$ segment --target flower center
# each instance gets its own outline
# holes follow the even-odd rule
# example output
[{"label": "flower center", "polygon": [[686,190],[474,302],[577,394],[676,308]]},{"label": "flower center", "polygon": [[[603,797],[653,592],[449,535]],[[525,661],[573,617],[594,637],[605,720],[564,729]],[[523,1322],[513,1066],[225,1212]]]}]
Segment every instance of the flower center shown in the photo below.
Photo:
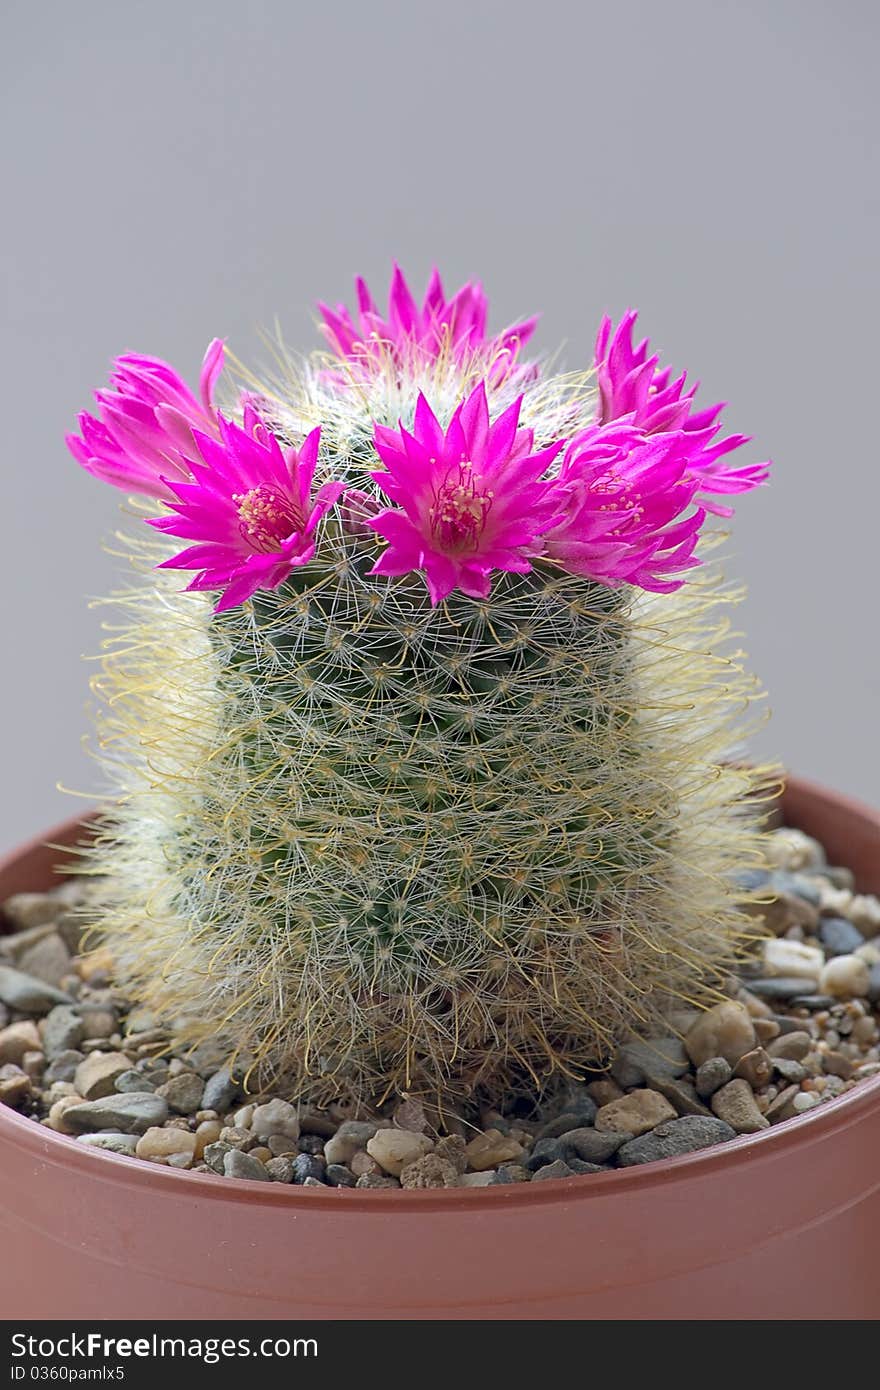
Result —
[{"label": "flower center", "polygon": [[435,493],[435,499],[430,511],[432,534],[438,538],[444,549],[454,551],[475,550],[486,524],[493,498],[492,490],[481,490],[473,476],[471,461],[463,461],[448,473],[445,481]]},{"label": "flower center", "polygon": [[234,494],[232,499],[238,510],[240,534],[256,552],[269,553],[280,551],[282,542],[295,531],[301,530],[304,524],[304,518],[292,500],[267,484],[261,484],[247,492]]}]

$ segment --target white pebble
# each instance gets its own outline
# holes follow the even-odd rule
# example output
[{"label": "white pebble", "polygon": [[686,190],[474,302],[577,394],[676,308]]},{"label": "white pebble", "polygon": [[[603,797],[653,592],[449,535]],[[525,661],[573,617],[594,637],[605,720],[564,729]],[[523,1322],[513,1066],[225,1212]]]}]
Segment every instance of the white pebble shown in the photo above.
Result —
[{"label": "white pebble", "polygon": [[820,992],[839,997],[865,996],[868,992],[870,981],[868,964],[860,957],[854,954],[834,957],[826,963],[819,978]]},{"label": "white pebble", "polygon": [[797,1113],[802,1113],[814,1107],[820,1103],[820,1097],[818,1093],[814,1092],[805,1092],[801,1091],[792,1099],[792,1109]]},{"label": "white pebble", "polygon": [[857,895],[852,898],[849,910],[849,920],[866,936],[873,937],[880,934],[880,899],[871,895]]},{"label": "white pebble", "polygon": [[870,941],[856,948],[852,954],[856,955],[862,959],[870,966],[880,964],[880,948],[875,941]]},{"label": "white pebble", "polygon": [[767,860],[773,865],[782,869],[795,870],[824,864],[825,856],[823,848],[816,840],[797,829],[786,827],[776,831],[767,839],[765,847]]},{"label": "white pebble", "polygon": [[839,889],[824,881],[817,881],[820,894],[820,909],[834,915],[843,917],[849,920],[851,904],[853,900],[853,893],[847,889]]},{"label": "white pebble", "polygon": [[801,977],[816,982],[821,974],[824,962],[824,955],[821,949],[808,946],[794,940],[775,938],[764,942],[763,955],[764,968],[772,975],[788,977]]}]

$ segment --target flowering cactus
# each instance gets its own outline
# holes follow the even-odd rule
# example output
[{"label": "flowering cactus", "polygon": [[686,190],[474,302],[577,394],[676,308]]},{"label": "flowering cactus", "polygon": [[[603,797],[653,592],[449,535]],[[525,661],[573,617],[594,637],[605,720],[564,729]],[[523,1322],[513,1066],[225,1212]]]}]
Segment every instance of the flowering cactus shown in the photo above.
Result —
[{"label": "flowering cactus", "polygon": [[582,375],[546,376],[521,356],[535,321],[489,336],[483,290],[469,283],[448,301],[435,271],[421,309],[396,268],[387,318],[359,280],[357,314],[322,308],[328,351],[291,366],[285,379],[213,403],[223,344],[208,347],[198,401],[169,366],[143,357],[118,359],[111,393],[98,393],[100,420],[85,414],[70,449],[88,471],[137,495],[146,522],[131,543],[136,582],[121,598],[127,621],[111,638],[100,678],[100,748],[115,788],[91,856],[104,936],[122,983],[186,1042],[223,1038],[231,1054],[289,1079],[303,1097],[504,1085],[528,1073],[542,1086],[555,1074],[601,1062],[624,1034],[651,1032],[675,1005],[713,1002],[746,932],[735,880],[760,843],[751,805],[762,775],[732,759],[755,688],[726,642],[729,593],[704,557],[706,512],[767,478],[767,465],[727,466],[739,435],[717,442],[719,406],[695,411],[692,392],[631,339],[634,315],[601,324],[594,366]]}]

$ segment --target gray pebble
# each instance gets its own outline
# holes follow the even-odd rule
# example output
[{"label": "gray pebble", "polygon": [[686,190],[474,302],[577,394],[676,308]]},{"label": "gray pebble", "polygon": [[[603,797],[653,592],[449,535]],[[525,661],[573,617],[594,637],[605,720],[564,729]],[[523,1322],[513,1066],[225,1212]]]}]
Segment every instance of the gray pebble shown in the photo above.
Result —
[{"label": "gray pebble", "polygon": [[579,1129],[591,1124],[597,1111],[596,1103],[592,1101],[592,1114],[588,1117],[588,1112],[578,1114],[567,1112],[548,1122],[539,1129],[536,1137],[539,1141],[546,1138],[557,1138],[572,1130]]},{"label": "gray pebble", "polygon": [[331,1164],[326,1167],[326,1180],[333,1187],[354,1187],[357,1182],[357,1178],[346,1165],[339,1164]]},{"label": "gray pebble", "polygon": [[285,1156],[277,1156],[265,1162],[266,1170],[273,1181],[290,1184],[293,1180],[293,1160]]},{"label": "gray pebble", "polygon": [[231,1073],[228,1068],[222,1068],[209,1077],[204,1086],[200,1105],[195,1108],[208,1109],[213,1109],[220,1113],[227,1111],[242,1094],[241,1084]]},{"label": "gray pebble", "polygon": [[564,1159],[565,1150],[563,1140],[554,1136],[537,1140],[523,1165],[530,1171],[534,1173],[544,1166]]},{"label": "gray pebble", "polygon": [[736,886],[747,893],[766,886],[772,880],[770,871],[759,868],[738,870],[733,876],[733,881]]},{"label": "gray pebble", "polygon": [[356,1184],[356,1188],[361,1189],[382,1189],[399,1188],[400,1184],[398,1180],[392,1177],[378,1174],[367,1173],[360,1176]]},{"label": "gray pebble", "polygon": [[880,1003],[880,963],[870,966],[867,996],[868,1001],[872,1003]]},{"label": "gray pebble", "polygon": [[324,1177],[326,1166],[323,1159],[315,1155],[300,1153],[293,1162],[293,1181],[297,1184],[303,1184],[308,1176],[320,1181]]},{"label": "gray pebble", "polygon": [[181,1115],[191,1115],[201,1108],[210,1108],[201,1106],[201,1102],[204,1088],[202,1080],[195,1072],[185,1071],[172,1077],[156,1090],[165,1098],[172,1110]]},{"label": "gray pebble", "polygon": [[749,979],[748,988],[751,993],[761,998],[790,1000],[804,993],[805,983],[803,977],[781,977],[777,978],[767,978]]},{"label": "gray pebble", "polygon": [[807,1071],[800,1062],[793,1059],[783,1058],[774,1058],[774,1069],[788,1084],[798,1084],[807,1076]]},{"label": "gray pebble", "polygon": [[135,1069],[128,1069],[115,1078],[115,1090],[120,1093],[152,1091],[156,1090],[155,1079],[149,1072],[141,1072]]},{"label": "gray pebble", "polygon": [[622,1145],[632,1137],[629,1133],[606,1131],[598,1131],[592,1128],[584,1128],[568,1132],[563,1138],[563,1156],[571,1165],[574,1158],[592,1164],[601,1164],[612,1157]]},{"label": "gray pebble", "polygon": [[610,1166],[598,1164],[582,1160],[572,1156],[567,1159],[568,1165],[575,1174],[580,1175],[591,1174],[606,1171],[610,1171]]},{"label": "gray pebble", "polygon": [[[325,1141],[321,1136],[314,1134],[301,1134],[299,1138],[296,1142],[296,1146],[299,1152],[312,1155],[319,1155],[323,1154]],[[286,1141],[289,1146],[292,1142],[288,1137]]]},{"label": "gray pebble", "polygon": [[128,1156],[134,1156],[138,1138],[137,1134],[130,1134],[114,1131],[104,1131],[96,1133],[89,1133],[78,1136],[78,1142],[87,1146],[104,1150]]},{"label": "gray pebble", "polygon": [[703,1099],[709,1098],[732,1078],[733,1071],[729,1063],[723,1057],[715,1057],[707,1060],[697,1069],[695,1083],[696,1094]]},{"label": "gray pebble", "polygon": [[679,1078],[689,1071],[690,1062],[681,1039],[672,1035],[626,1043],[619,1049],[611,1066],[611,1075],[625,1090],[639,1086],[651,1078]]},{"label": "gray pebble", "polygon": [[72,1106],[64,1111],[65,1122],[73,1129],[83,1131],[113,1130],[134,1134],[144,1134],[149,1127],[161,1126],[168,1117],[168,1106],[164,1099],[149,1092],[113,1095]]},{"label": "gray pebble", "polygon": [[43,1085],[47,1087],[58,1081],[65,1082],[72,1082],[78,1065],[83,1059],[84,1055],[81,1051],[68,1049],[56,1055],[46,1069],[43,1076]]},{"label": "gray pebble", "polygon": [[72,1004],[72,996],[43,981],[3,963],[0,967],[0,1000],[10,1008],[27,1013],[45,1013],[56,1004]]},{"label": "gray pebble", "polygon": [[737,1137],[732,1127],[716,1117],[689,1116],[665,1122],[648,1133],[633,1139],[622,1146],[617,1155],[617,1161],[620,1166],[630,1166],[666,1159],[699,1150]]},{"label": "gray pebble", "polygon": [[793,895],[817,908],[822,900],[819,887],[812,877],[801,873],[778,870],[771,875],[770,886],[776,893]]},{"label": "gray pebble", "polygon": [[791,1001],[792,1007],[804,1007],[812,1011],[829,1008],[837,1002],[833,996],[821,994],[807,994],[794,997]]},{"label": "gray pebble", "polygon": [[84,1024],[75,1008],[69,1005],[62,1005],[52,1008],[45,1019],[43,1041],[44,1050],[51,1061],[63,1052],[73,1049],[77,1049],[85,1036]]},{"label": "gray pebble", "polygon": [[532,1177],[532,1182],[553,1180],[575,1176],[575,1170],[566,1162],[559,1159],[539,1169]]},{"label": "gray pebble", "polygon": [[693,1082],[687,1077],[679,1078],[654,1078],[649,1081],[651,1088],[669,1100],[678,1115],[707,1115],[711,1113],[698,1097]]},{"label": "gray pebble", "polygon": [[866,942],[864,936],[852,923],[841,917],[828,916],[820,919],[818,934],[827,956],[851,954]]},{"label": "gray pebble", "polygon": [[265,1165],[251,1155],[235,1148],[231,1148],[224,1156],[223,1165],[224,1176],[231,1178],[265,1181],[272,1181]]},{"label": "gray pebble", "polygon": [[209,1168],[214,1172],[222,1175],[224,1171],[224,1162],[226,1154],[230,1152],[233,1146],[220,1140],[206,1146],[203,1157]]},{"label": "gray pebble", "polygon": [[528,1170],[517,1164],[501,1164],[493,1174],[489,1185],[509,1185],[529,1181],[531,1176]]}]

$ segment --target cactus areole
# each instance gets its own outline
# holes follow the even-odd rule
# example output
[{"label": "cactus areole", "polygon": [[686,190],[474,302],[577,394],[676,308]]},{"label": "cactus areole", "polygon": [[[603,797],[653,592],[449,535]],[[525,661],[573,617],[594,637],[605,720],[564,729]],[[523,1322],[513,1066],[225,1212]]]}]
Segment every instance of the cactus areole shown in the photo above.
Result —
[{"label": "cactus areole", "polygon": [[[635,314],[600,324],[594,364],[584,373],[550,374],[526,354],[534,320],[490,336],[483,290],[470,282],[449,300],[435,271],[420,306],[396,267],[386,315],[359,280],[357,313],[321,306],[327,349],[300,361],[280,351],[278,379],[262,382],[231,368],[220,340],[209,345],[197,395],[161,360],[125,355],[68,445],[88,472],[132,495],[131,578],[121,593],[98,679],[99,752],[114,789],[85,860],[119,982],[185,1043],[222,1038],[238,1063],[287,1080],[303,1099],[503,1089],[526,1077],[538,1085],[602,1062],[625,1035],[649,1033],[670,1010],[716,1001],[748,933],[736,876],[759,855],[758,795],[765,774],[741,759],[757,692],[729,635],[729,606],[738,599],[709,557],[719,542],[707,514],[730,516],[729,497],[766,481],[767,464],[731,465],[742,436],[720,437],[719,406],[697,407],[693,390],[632,337]],[[223,367],[239,384],[214,400]]]}]

